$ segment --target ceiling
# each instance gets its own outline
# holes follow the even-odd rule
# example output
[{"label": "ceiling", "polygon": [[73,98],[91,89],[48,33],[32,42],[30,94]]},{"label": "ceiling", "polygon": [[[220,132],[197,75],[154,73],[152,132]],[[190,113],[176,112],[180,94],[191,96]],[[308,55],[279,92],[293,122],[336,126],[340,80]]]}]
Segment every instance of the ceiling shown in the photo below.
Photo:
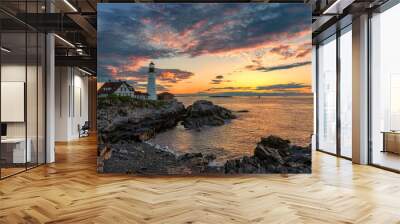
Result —
[{"label": "ceiling", "polygon": [[[0,18],[2,31],[6,33],[13,33],[24,32],[27,28],[31,31],[48,32],[53,32],[57,34],[56,42],[56,65],[62,65],[79,66],[95,73],[96,69],[97,16],[96,7],[97,3],[156,2],[180,2],[176,0],[153,1],[117,0],[47,0],[47,5],[45,0],[1,0],[0,5]],[[385,0],[254,0],[250,2],[263,2],[307,3],[311,5],[313,12],[313,36],[316,36],[347,14],[365,10],[367,8],[382,4]],[[233,2],[232,0],[218,0],[221,2]],[[234,2],[249,2],[245,0],[238,0]],[[208,2],[215,2],[215,0],[202,0]]]}]

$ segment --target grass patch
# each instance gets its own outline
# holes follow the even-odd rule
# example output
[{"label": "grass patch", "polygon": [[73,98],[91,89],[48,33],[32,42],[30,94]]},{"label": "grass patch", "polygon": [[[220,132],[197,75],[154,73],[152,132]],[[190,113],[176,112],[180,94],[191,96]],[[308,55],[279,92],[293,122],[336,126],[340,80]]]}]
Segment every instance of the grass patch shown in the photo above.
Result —
[{"label": "grass patch", "polygon": [[157,108],[155,109],[161,108],[168,104],[168,102],[159,100],[138,99],[127,96],[119,96],[115,94],[111,94],[111,95],[104,97],[98,97],[98,108],[101,109],[105,109],[106,107],[113,106],[127,106],[131,107],[150,108]]}]

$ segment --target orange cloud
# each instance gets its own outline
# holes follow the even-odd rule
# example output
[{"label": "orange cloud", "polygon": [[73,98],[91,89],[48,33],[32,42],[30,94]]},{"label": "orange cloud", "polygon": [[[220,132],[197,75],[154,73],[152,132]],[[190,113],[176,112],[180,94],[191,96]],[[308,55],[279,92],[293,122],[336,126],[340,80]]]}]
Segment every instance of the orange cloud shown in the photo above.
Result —
[{"label": "orange cloud", "polygon": [[275,47],[270,50],[271,53],[277,54],[283,56],[284,59],[286,59],[290,57],[294,56],[295,53],[292,48],[291,49],[289,45],[280,45],[276,47]]},{"label": "orange cloud", "polygon": [[176,74],[172,72],[167,72],[169,71],[161,73],[160,78],[163,79],[174,79],[176,78]]},{"label": "orange cloud", "polygon": [[207,22],[207,20],[203,19],[205,20],[201,20],[195,23],[191,26],[188,28],[187,28],[180,33],[183,37],[186,37],[193,34],[195,30],[199,29],[200,28],[206,24]]},{"label": "orange cloud", "polygon": [[311,43],[307,42],[308,43],[304,43],[299,46],[297,50],[298,50],[298,52],[296,56],[296,58],[301,58],[306,56],[310,54],[312,50]]},{"label": "orange cloud", "polygon": [[117,76],[118,74],[118,68],[114,66],[110,65],[107,65],[106,68],[110,73],[112,76]]},{"label": "orange cloud", "polygon": [[128,71],[133,72],[131,71],[136,71],[144,65],[145,65],[148,60],[148,58],[146,57],[138,57],[132,56],[134,57],[130,57],[128,63],[122,66],[122,71]]},{"label": "orange cloud", "polygon": [[251,41],[255,44],[251,44],[244,47],[234,47],[236,48],[227,49],[215,50],[211,52],[205,50],[201,52],[202,54],[219,55],[224,55],[228,54],[233,55],[237,55],[242,54],[242,53],[247,51],[248,52],[259,49],[276,47],[278,45],[282,44],[282,40],[284,40],[288,42],[295,39],[305,37],[303,36],[311,35],[311,31],[310,29],[306,29],[295,33],[289,33],[289,32],[271,35],[270,34],[268,38],[262,37],[264,36],[252,38],[255,41]]}]

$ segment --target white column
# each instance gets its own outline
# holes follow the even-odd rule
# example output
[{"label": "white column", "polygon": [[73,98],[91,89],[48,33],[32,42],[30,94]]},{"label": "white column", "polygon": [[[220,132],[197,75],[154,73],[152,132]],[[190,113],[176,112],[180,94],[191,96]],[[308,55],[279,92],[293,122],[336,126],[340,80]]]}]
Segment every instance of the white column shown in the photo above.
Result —
[{"label": "white column", "polygon": [[352,84],[352,93],[353,97],[352,102],[352,159],[354,163],[363,164],[368,164],[368,15],[362,15],[354,19],[353,18],[352,29],[352,53],[353,51],[352,60],[352,71],[353,75]]},{"label": "white column", "polygon": [[46,145],[47,145],[46,152],[46,163],[51,163],[55,161],[55,146],[54,142],[55,130],[55,47],[54,34],[47,34],[46,39],[46,50],[47,48],[46,57],[47,66],[46,69],[46,98],[47,96],[46,103]]},{"label": "white column", "polygon": [[59,66],[55,68],[55,137],[55,141],[70,141],[70,135],[71,131],[70,126],[72,122],[71,119],[72,112],[71,108],[72,100],[71,94],[72,83],[71,78],[72,72],[70,67],[63,67]]},{"label": "white column", "polygon": [[317,104],[316,98],[317,99],[316,93],[317,83],[316,81],[317,77],[317,65],[316,67],[317,59],[317,49],[315,45],[313,45],[312,48],[312,82],[313,102],[313,106],[314,104],[313,113],[313,122],[314,124],[312,137],[311,144],[312,150],[316,150],[316,132],[317,126],[316,128],[317,122],[317,118],[316,120],[317,114],[316,106]]}]

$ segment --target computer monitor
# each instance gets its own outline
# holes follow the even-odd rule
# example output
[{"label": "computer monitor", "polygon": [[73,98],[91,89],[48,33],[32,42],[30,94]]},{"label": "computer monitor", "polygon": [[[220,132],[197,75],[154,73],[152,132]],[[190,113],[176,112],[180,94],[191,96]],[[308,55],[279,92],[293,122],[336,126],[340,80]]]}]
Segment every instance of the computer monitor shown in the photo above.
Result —
[{"label": "computer monitor", "polygon": [[1,137],[6,137],[7,135],[7,124],[5,123],[1,123]]}]

